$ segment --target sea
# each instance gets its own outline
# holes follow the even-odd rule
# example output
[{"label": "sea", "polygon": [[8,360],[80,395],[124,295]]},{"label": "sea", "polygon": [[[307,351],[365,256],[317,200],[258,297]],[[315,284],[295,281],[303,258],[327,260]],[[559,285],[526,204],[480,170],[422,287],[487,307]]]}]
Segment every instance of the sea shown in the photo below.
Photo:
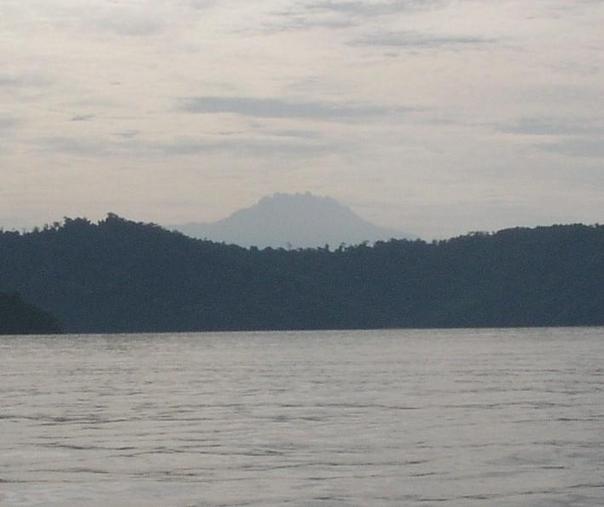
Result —
[{"label": "sea", "polygon": [[508,506],[604,506],[604,328],[542,328],[538,329],[408,330],[37,336],[0,336],[0,505],[13,506]]}]

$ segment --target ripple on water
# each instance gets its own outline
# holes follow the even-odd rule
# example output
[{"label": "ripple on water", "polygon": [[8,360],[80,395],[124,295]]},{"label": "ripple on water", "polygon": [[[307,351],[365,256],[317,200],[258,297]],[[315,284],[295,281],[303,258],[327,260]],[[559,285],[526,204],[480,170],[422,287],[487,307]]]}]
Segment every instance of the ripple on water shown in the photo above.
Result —
[{"label": "ripple on water", "polygon": [[0,373],[0,504],[13,506],[128,505],[262,505],[339,506],[376,505],[603,506],[602,453],[604,446],[603,329],[587,330],[384,331],[295,333],[243,333],[115,336],[0,339],[3,367]]}]

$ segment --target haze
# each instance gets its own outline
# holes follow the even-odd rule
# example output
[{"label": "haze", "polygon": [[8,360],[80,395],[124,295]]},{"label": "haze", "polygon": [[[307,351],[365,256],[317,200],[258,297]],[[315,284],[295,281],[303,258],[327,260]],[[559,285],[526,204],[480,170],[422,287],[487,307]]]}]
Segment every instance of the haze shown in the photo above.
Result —
[{"label": "haze", "polygon": [[68,0],[2,0],[0,10],[0,227],[29,227],[71,216],[101,218],[108,210],[133,219],[166,224],[215,221],[274,192],[311,192],[339,199],[364,218],[381,226],[412,231],[426,238],[519,225],[601,221],[604,209],[604,67],[604,2],[596,0],[483,0],[300,1],[186,0],[90,1]]}]

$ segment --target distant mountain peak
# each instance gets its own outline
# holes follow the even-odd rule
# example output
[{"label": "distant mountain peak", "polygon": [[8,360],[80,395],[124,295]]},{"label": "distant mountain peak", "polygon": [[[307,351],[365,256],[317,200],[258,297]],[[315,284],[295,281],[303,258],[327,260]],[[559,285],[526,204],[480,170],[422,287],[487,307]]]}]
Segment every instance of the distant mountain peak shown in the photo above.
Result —
[{"label": "distant mountain peak", "polygon": [[331,197],[319,196],[306,192],[293,194],[277,193],[263,197],[253,206],[236,211],[228,217],[213,223],[190,223],[173,226],[173,228],[193,237],[245,246],[272,247],[294,247],[299,248],[323,246],[327,244],[337,246],[343,243],[350,244],[358,244],[366,241],[371,242],[393,238],[408,238],[413,236],[403,232],[383,228],[372,224],[359,216],[352,210]]},{"label": "distant mountain peak", "polygon": [[283,193],[276,193],[262,197],[253,207],[281,208],[287,210],[294,210],[297,208],[304,208],[309,209],[318,208],[325,211],[328,207],[346,209],[350,211],[347,207],[341,204],[333,198],[325,196],[316,195],[309,192],[303,193],[295,193],[291,194]]}]

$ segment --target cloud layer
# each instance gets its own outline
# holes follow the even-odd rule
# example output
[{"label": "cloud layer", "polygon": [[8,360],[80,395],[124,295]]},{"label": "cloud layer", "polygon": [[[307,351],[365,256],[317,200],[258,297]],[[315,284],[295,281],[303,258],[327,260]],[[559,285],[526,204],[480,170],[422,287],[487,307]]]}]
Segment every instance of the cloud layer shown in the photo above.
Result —
[{"label": "cloud layer", "polygon": [[129,0],[121,2],[65,0],[5,0],[0,3],[1,32],[0,43],[0,167],[1,174],[0,227],[32,226],[68,215],[102,216],[108,209],[138,219],[169,223],[215,220],[270,193],[310,191],[336,197],[379,224],[431,237],[522,224],[553,222],[601,222],[604,211],[604,125],[600,112],[604,97],[604,2],[551,0],[458,0],[268,0],[259,4],[242,0]]},{"label": "cloud layer", "polygon": [[243,116],[255,118],[294,119],[341,120],[359,119],[385,115],[389,113],[410,111],[411,109],[400,107],[373,106],[369,105],[345,103],[337,103],[285,100],[273,98],[227,97],[189,97],[180,102],[179,110],[195,113],[231,113]]}]

